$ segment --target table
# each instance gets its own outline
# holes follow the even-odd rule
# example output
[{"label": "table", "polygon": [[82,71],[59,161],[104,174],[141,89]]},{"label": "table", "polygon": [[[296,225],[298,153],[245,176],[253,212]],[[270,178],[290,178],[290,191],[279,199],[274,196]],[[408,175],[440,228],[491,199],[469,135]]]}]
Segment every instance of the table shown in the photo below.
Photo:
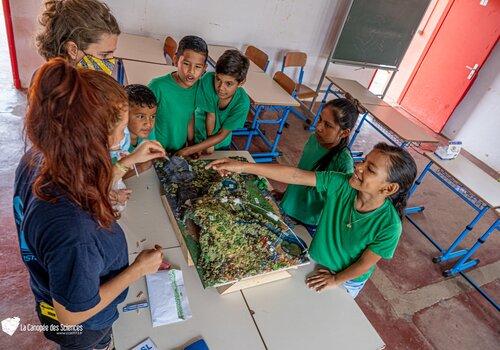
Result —
[{"label": "table", "polygon": [[[140,290],[147,296],[145,277],[130,286],[126,300],[119,306],[120,316],[113,326],[116,350],[129,349],[150,336],[160,349],[179,348],[200,336],[204,338],[211,349],[282,349],[329,348],[333,342],[341,347],[352,349],[380,349],[384,347],[383,342],[352,298],[343,290],[337,289],[318,294],[305,288],[304,278],[313,268],[312,264],[293,271],[291,278],[221,296],[212,288],[204,289],[195,268],[187,265],[178,245],[164,250],[165,255],[174,267],[182,270],[187,293],[193,317],[183,322],[152,328],[149,309],[141,309],[140,313],[132,312],[122,313],[122,307],[127,304],[138,301],[137,295]],[[129,223],[124,229],[128,241],[136,240],[133,227],[145,227],[147,232],[153,232],[148,238],[148,244],[159,243],[161,239],[170,242],[175,238],[170,222],[166,219],[166,215],[153,192],[160,189],[152,184],[153,180],[148,173],[155,175],[154,170],[150,169],[138,177],[126,180],[127,187],[133,190],[132,196],[121,218]],[[152,207],[159,207],[164,214],[144,215],[139,208],[137,213],[131,212],[135,208],[145,207],[148,201]],[[217,157],[238,156],[248,157],[248,152],[241,151],[215,152]],[[131,263],[137,255],[135,251],[128,255]],[[165,237],[157,236],[163,225],[169,226],[163,228]],[[136,202],[131,202],[134,197]]]},{"label": "table", "polygon": [[407,219],[439,250],[440,254],[432,259],[435,263],[442,262],[458,258],[462,258],[453,268],[444,271],[443,276],[448,277],[460,273],[491,303],[498,309],[498,305],[472,281],[461,272],[478,264],[478,259],[466,262],[485,240],[498,226],[497,220],[478,241],[480,245],[476,245],[469,249],[455,250],[489,209],[500,207],[500,185],[497,181],[475,165],[461,154],[457,158],[450,160],[443,160],[433,153],[425,151],[424,156],[430,160],[409,191],[409,197],[414,194],[428,172],[430,173],[478,213],[456,237],[452,244],[447,249],[443,248],[408,215],[424,211],[424,206],[407,208],[405,212]]},{"label": "table", "polygon": [[[213,67],[215,67],[216,62],[223,53],[228,50],[239,50],[236,48],[231,46],[215,45],[208,45],[209,56],[208,59],[209,64]],[[250,72],[258,72],[263,73],[265,72],[252,61],[250,60],[249,71]]]},{"label": "table", "polygon": [[117,48],[114,55],[119,58],[138,61],[167,65],[163,51],[163,42],[154,38],[124,33],[123,33],[119,36]]},{"label": "table", "polygon": [[123,64],[128,83],[129,84],[139,84],[146,85],[154,78],[168,74],[177,71],[177,67],[172,66],[155,64],[144,62],[128,60],[123,60]]},{"label": "table", "polygon": [[[358,124],[349,142],[348,147],[351,148],[355,141],[364,123],[368,123],[390,142],[401,147],[407,147],[413,144],[418,145],[422,143],[438,143],[437,139],[429,134],[421,127],[408,120],[404,115],[375,95],[356,81],[328,76],[326,78],[331,82],[324,97],[322,103],[326,102],[327,93],[332,92],[339,97],[336,91],[332,90],[333,84],[343,93],[348,93],[358,100],[366,110]],[[369,112],[374,119],[380,123],[380,126],[367,118]]]}]

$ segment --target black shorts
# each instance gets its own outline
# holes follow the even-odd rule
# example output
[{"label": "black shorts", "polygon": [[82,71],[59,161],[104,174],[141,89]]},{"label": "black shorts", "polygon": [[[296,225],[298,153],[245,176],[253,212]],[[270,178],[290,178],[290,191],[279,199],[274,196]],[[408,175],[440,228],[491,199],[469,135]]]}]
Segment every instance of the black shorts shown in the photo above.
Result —
[{"label": "black shorts", "polygon": [[61,350],[79,350],[102,349],[106,349],[112,339],[112,328],[111,326],[101,330],[90,330],[83,327],[81,329],[78,327],[74,329],[64,329],[58,321],[42,313],[41,308],[39,303],[36,304],[36,311],[41,323],[44,327],[44,334],[46,338],[58,344]]}]

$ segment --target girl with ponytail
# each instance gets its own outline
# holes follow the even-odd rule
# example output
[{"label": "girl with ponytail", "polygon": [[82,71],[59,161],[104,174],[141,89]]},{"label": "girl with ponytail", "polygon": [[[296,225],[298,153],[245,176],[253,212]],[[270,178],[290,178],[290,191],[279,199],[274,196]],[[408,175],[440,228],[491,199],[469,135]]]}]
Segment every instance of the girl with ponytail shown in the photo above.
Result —
[{"label": "girl with ponytail", "polygon": [[[308,287],[319,292],[329,288],[341,286],[353,297],[357,295],[373,272],[377,263],[381,258],[392,259],[402,231],[402,218],[408,192],[416,176],[416,165],[410,154],[402,148],[380,143],[368,154],[363,162],[357,163],[353,174],[347,174],[331,171],[309,171],[277,164],[261,164],[245,163],[227,159],[213,161],[208,167],[216,170],[223,176],[232,172],[253,174],[285,183],[312,187],[325,198],[316,233],[309,248],[310,257],[321,266],[315,274],[306,280]],[[304,207],[306,203],[295,203]]]},{"label": "girl with ponytail", "polygon": [[[310,136],[304,147],[302,155],[298,165],[298,169],[313,171],[334,171],[344,173],[353,173],[354,163],[350,151],[347,146],[350,134],[355,125],[358,116],[361,111],[358,101],[347,93],[345,98],[334,99],[326,103],[322,111],[316,128],[316,132]],[[312,187],[307,187],[295,185],[289,185],[284,194],[280,206],[286,214],[306,227],[310,234],[314,234],[326,199]]]}]

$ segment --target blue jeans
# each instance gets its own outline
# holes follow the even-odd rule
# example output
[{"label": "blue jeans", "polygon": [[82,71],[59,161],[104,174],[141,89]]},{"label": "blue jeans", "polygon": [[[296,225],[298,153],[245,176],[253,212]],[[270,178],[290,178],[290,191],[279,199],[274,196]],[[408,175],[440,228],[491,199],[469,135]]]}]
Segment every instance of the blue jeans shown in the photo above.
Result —
[{"label": "blue jeans", "polygon": [[366,284],[367,280],[360,282],[350,280],[343,283],[342,286],[352,298],[356,298],[357,296],[364,286]]}]

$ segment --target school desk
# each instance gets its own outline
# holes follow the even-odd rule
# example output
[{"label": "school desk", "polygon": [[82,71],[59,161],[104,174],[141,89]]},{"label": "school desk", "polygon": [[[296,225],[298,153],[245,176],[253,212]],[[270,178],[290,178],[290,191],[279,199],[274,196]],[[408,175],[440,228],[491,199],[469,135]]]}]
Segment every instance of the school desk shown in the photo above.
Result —
[{"label": "school desk", "polygon": [[[297,107],[301,105],[275,81],[268,75],[264,73],[252,72],[248,72],[246,81],[243,86],[251,100],[253,105],[254,116],[250,128],[237,130],[232,134],[235,136],[247,136],[244,149],[249,151],[253,137],[259,137],[269,149],[267,152],[255,152],[251,155],[259,162],[268,162],[279,156],[278,145],[290,111],[290,107]],[[261,125],[277,125],[277,130],[272,141],[265,135],[261,129]],[[270,107],[274,109],[279,113],[277,119],[262,119],[261,114],[265,109]]]},{"label": "school desk", "polygon": [[115,53],[114,52],[115,57],[124,59],[167,65],[163,51],[163,42],[153,38],[125,33],[119,35],[117,47]]},{"label": "school desk", "polygon": [[[182,270],[190,306],[193,317],[185,321],[153,328],[149,309],[127,312],[122,311],[122,306],[148,298],[145,277],[130,286],[126,300],[118,306],[120,316],[113,326],[116,349],[129,349],[149,337],[158,345],[159,349],[176,349],[198,337],[204,337],[210,349],[285,349],[330,348],[333,343],[342,348],[357,349],[380,349],[384,347],[383,342],[353,299],[343,289],[335,289],[320,293],[312,292],[305,286],[304,279],[314,268],[313,263],[291,271],[292,277],[287,279],[227,294],[222,296],[213,288],[203,289],[200,279],[194,267],[188,267],[177,242],[175,247],[164,249],[165,258],[175,267]],[[164,241],[171,242],[176,239],[171,225],[158,199],[150,199],[159,197],[159,187],[154,187],[154,182],[160,185],[153,168],[138,177],[125,180],[127,187],[133,190],[132,199],[135,195],[137,203],[128,205],[121,219],[127,221],[129,226],[124,229],[128,241],[134,241],[138,235],[130,230],[141,227],[146,234],[148,244],[143,249],[151,247],[158,238],[157,232],[162,230],[167,237]],[[250,157],[247,151],[230,151],[214,153],[217,158],[232,156]],[[151,206],[156,206],[163,212],[143,214],[147,201],[151,201]],[[134,251],[129,257],[131,263],[138,254]],[[134,206],[143,208],[133,213]],[[143,296],[136,297],[142,290]],[[152,191],[158,191],[155,196]],[[130,226],[132,219],[134,227]]]},{"label": "school desk", "polygon": [[[443,160],[433,153],[425,151],[425,156],[430,160],[411,188],[409,193],[410,197],[422,182],[427,173],[431,174],[477,212],[472,221],[458,234],[453,242],[448,248],[444,249],[408,215],[424,210],[423,206],[407,208],[406,213],[408,219],[441,253],[432,260],[435,262],[443,262],[454,259],[466,257],[466,259],[443,273],[446,277],[460,273],[491,303],[498,309],[498,305],[461,272],[476,265],[478,260],[465,261],[480,247],[476,245],[469,249],[457,249],[458,246],[470,232],[489,209],[500,207],[500,184],[494,179],[462,155],[452,160]],[[486,232],[484,237],[480,239],[480,245],[484,243],[485,239],[494,231],[499,223],[494,223],[491,229]]]},{"label": "school desk", "polygon": [[[328,93],[332,92],[339,97],[339,92],[343,94],[348,93],[358,100],[366,110],[362,115],[360,120],[348,144],[350,149],[353,145],[364,123],[368,123],[391,143],[403,147],[407,147],[413,144],[418,145],[422,143],[438,143],[437,139],[430,135],[422,128],[409,120],[397,110],[372,93],[356,81],[352,80],[326,76],[330,83],[320,106],[324,106]],[[368,113],[372,116],[373,120],[368,119]],[[331,89],[334,85],[338,90]]]},{"label": "school desk", "polygon": [[177,68],[173,66],[155,64],[151,63],[136,61],[127,60],[123,60],[123,64],[127,82],[128,80],[128,84],[138,84],[147,85],[153,78],[165,75],[173,72],[177,70]]},{"label": "school desk", "polygon": [[[208,63],[213,67],[215,68],[215,65],[220,56],[222,56],[223,53],[228,50],[234,49],[239,50],[236,48],[231,46],[213,45],[208,45],[209,55],[208,59]],[[250,59],[249,72],[253,71],[254,72],[260,72],[262,73],[265,72],[252,61]]]}]

